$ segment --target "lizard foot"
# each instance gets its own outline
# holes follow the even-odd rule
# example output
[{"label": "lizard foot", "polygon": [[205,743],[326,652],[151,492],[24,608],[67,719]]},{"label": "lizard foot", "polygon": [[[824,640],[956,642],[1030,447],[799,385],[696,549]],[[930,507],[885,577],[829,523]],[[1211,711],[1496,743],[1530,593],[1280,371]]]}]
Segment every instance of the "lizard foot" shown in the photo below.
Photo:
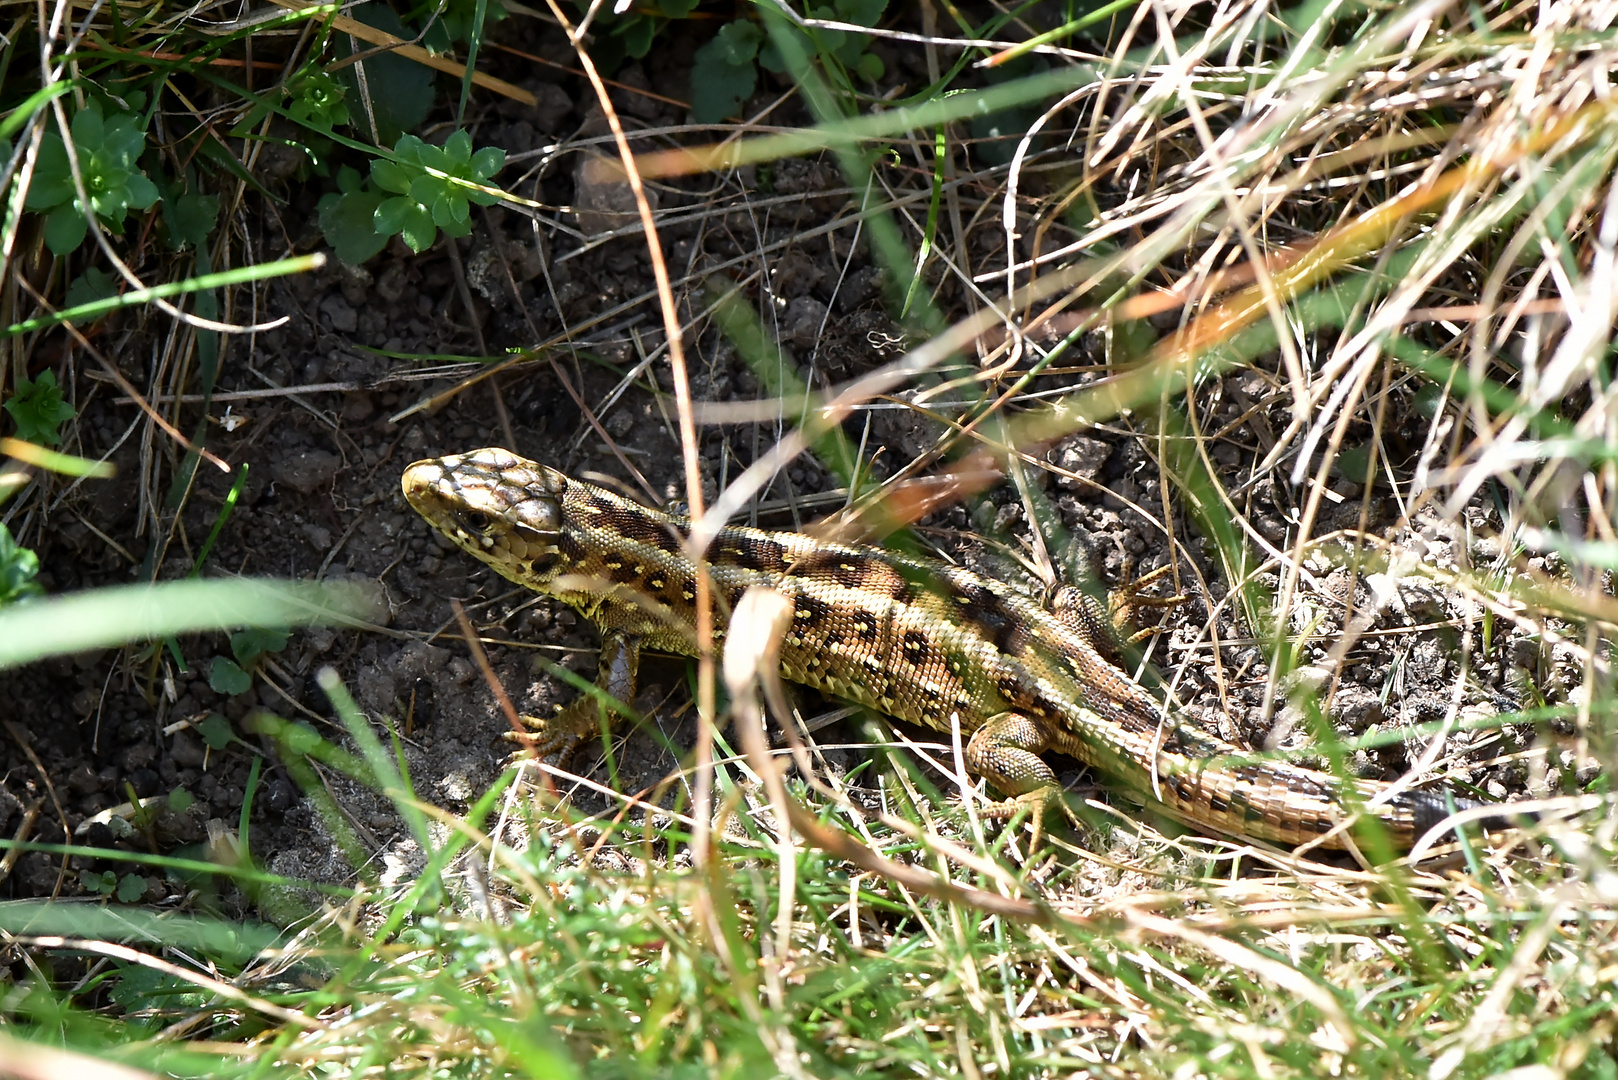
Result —
[{"label": "lizard foot", "polygon": [[1059,808],[1070,823],[1077,827],[1081,825],[1080,820],[1062,797],[1062,789],[1052,786],[1045,786],[999,802],[990,804],[979,812],[987,820],[1011,820],[1027,811],[1031,825],[1029,848],[1030,855],[1038,849],[1044,837],[1044,822],[1046,813],[1053,803]]},{"label": "lizard foot", "polygon": [[515,760],[525,758],[540,759],[555,756],[558,765],[565,765],[588,738],[600,732],[600,708],[593,697],[585,695],[565,707],[558,707],[554,716],[550,720],[521,713],[519,719],[528,731],[504,731],[503,738],[522,746],[507,759],[508,768]]}]

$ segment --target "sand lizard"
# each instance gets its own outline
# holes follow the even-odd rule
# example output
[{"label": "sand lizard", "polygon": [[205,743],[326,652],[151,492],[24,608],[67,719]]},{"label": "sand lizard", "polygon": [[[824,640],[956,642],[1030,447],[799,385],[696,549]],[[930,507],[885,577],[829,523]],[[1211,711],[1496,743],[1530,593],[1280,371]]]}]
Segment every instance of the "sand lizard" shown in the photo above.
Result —
[{"label": "sand lizard", "polygon": [[[1449,814],[1444,791],[1393,791],[1383,782],[1354,780],[1352,796],[1333,775],[1252,754],[1168,717],[1154,698],[1111,661],[1084,604],[1057,602],[1049,606],[1011,586],[946,563],[865,546],[826,543],[802,534],[726,526],[705,552],[716,606],[716,644],[723,636],[726,614],[751,584],[774,588],[794,601],[794,621],[781,646],[780,667],[785,678],[934,730],[963,732],[967,767],[1007,796],[1039,799],[1056,791],[1056,775],[1040,755],[1052,751],[1070,755],[1129,787],[1140,799],[1199,830],[1296,846],[1326,837],[1325,846],[1340,846],[1352,802],[1380,820],[1394,846],[1403,850]],[[695,567],[686,551],[688,522],[495,447],[411,464],[402,477],[405,498],[432,526],[510,580],[573,606],[602,631],[599,684],[620,701],[632,698],[641,648],[694,656]],[[565,710],[545,730],[552,743],[597,734],[600,720],[593,705]],[[1457,809],[1478,805],[1455,797]]]}]

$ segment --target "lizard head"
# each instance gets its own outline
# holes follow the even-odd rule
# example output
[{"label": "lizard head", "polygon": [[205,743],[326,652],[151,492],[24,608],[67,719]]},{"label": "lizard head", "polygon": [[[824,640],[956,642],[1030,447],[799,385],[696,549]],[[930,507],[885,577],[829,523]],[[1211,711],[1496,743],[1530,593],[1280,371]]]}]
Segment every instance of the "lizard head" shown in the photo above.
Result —
[{"label": "lizard head", "polygon": [[543,591],[546,584],[566,569],[570,561],[564,550],[562,497],[570,481],[559,472],[499,448],[486,448],[463,454],[414,462],[402,473],[403,494],[417,512],[454,543],[518,584]]}]

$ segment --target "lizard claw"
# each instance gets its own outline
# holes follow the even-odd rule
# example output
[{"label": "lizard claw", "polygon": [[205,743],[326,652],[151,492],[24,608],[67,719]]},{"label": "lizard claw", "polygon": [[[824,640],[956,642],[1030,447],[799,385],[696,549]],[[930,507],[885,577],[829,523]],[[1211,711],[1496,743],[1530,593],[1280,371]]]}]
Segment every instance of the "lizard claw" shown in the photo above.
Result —
[{"label": "lizard claw", "polygon": [[1062,797],[1062,792],[1058,787],[1045,786],[999,802],[990,804],[979,813],[988,820],[1012,820],[1027,811],[1031,825],[1029,848],[1030,855],[1038,849],[1044,837],[1044,821],[1047,810],[1054,803],[1075,827],[1081,824],[1080,820]]},{"label": "lizard claw", "polygon": [[[504,739],[518,744],[522,747],[508,758],[507,765],[520,758],[542,759],[554,755],[559,764],[564,764],[576,753],[590,733],[600,730],[596,720],[576,703],[567,707],[558,707],[554,717],[547,719],[520,713],[519,719],[528,731],[508,731],[501,734]],[[592,706],[596,705],[594,700],[588,697],[581,699]]]}]

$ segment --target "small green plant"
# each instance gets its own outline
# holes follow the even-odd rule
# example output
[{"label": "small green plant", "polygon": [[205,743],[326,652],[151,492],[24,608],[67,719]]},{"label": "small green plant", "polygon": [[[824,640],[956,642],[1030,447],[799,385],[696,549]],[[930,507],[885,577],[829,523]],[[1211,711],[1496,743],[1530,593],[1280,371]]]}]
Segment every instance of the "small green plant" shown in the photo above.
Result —
[{"label": "small green plant", "polygon": [[[734,115],[756,88],[758,67],[780,74],[787,68],[779,53],[760,26],[739,19],[721,27],[715,37],[697,51],[691,77],[692,118],[699,123],[713,123]],[[789,31],[800,38],[805,53],[817,55],[842,85],[848,85],[850,72],[869,83],[881,78],[886,68],[879,56],[865,51],[872,38],[849,31],[813,29],[808,32],[793,28]],[[832,0],[831,4],[809,5],[806,13],[813,18],[874,27],[885,11],[887,0]]]},{"label": "small green plant", "polygon": [[696,123],[715,123],[735,113],[756,88],[758,55],[765,38],[764,31],[755,24],[739,20],[722,26],[716,36],[696,52],[691,77],[692,115]]},{"label": "small green plant", "polygon": [[0,607],[35,596],[43,595],[43,588],[34,580],[39,570],[38,558],[32,550],[21,546],[16,543],[9,529],[4,523],[0,523]]},{"label": "small green plant", "polygon": [[[135,115],[121,112],[104,117],[100,103],[92,100],[72,118],[70,129],[86,193],[101,225],[114,234],[120,236],[129,210],[148,210],[159,198],[158,188],[135,164],[145,146],[145,135]],[[78,249],[88,231],[87,212],[78,198],[64,140],[54,131],[45,134],[24,207],[45,217],[45,241],[52,252],[60,257]]]},{"label": "small green plant", "polygon": [[16,424],[18,438],[53,446],[60,443],[60,425],[77,416],[74,408],[65,401],[53,371],[46,370],[35,380],[24,378],[19,380],[15,391],[4,407]]},{"label": "small green plant", "polygon": [[339,171],[337,179],[338,191],[323,195],[318,204],[318,218],[323,234],[341,261],[356,267],[379,252],[386,245],[387,235],[379,232],[375,223],[375,213],[385,197],[383,193],[369,186],[357,170],[344,165]]},{"label": "small green plant", "polygon": [[441,149],[410,135],[402,136],[394,150],[398,160],[376,160],[372,166],[372,178],[382,189],[396,194],[379,205],[375,213],[377,231],[386,237],[399,233],[415,253],[426,249],[435,240],[438,228],[454,238],[470,235],[469,204],[492,205],[498,198],[482,189],[505,164],[504,150],[488,146],[473,153],[470,134],[456,130]]},{"label": "small green plant", "polygon": [[436,13],[438,17],[428,29],[423,39],[424,46],[433,52],[447,52],[457,43],[470,41],[475,34],[482,32],[508,17],[508,13],[498,0],[487,0],[481,18],[481,28],[477,9],[479,0],[449,0],[441,3],[435,2],[423,3],[405,17],[413,25],[418,25]]},{"label": "small green plant", "polygon": [[215,692],[232,696],[244,693],[252,687],[251,672],[265,654],[281,651],[288,642],[287,630],[252,628],[231,634],[230,642],[233,658],[218,656],[212,660],[209,671],[209,685]]},{"label": "small green plant", "polygon": [[117,285],[108,273],[95,266],[85,267],[84,273],[69,284],[64,297],[64,307],[68,309],[106,299],[117,295]]},{"label": "small green plant", "polygon": [[291,98],[288,108],[289,115],[297,122],[321,128],[333,129],[349,123],[350,116],[346,101],[346,90],[336,78],[318,67],[311,67],[303,70],[288,81],[286,89]]},{"label": "small green plant", "polygon": [[206,744],[212,750],[223,750],[234,738],[234,732],[228,719],[215,711],[194,726]]},{"label": "small green plant", "polygon": [[108,870],[99,872],[93,871],[84,871],[80,873],[80,884],[86,891],[110,897],[117,885],[118,879],[114,871]]},{"label": "small green plant", "polygon": [[[648,54],[658,32],[672,20],[686,18],[697,6],[699,0],[665,0],[648,11],[637,5],[614,5],[612,12],[602,11],[594,24],[598,29],[592,33],[590,52],[595,63],[605,72],[611,73],[627,58],[642,59]],[[581,15],[592,7],[590,0],[575,0],[575,6]],[[626,9],[619,13],[619,6]]]},{"label": "small green plant", "polygon": [[440,229],[453,238],[470,235],[470,204],[492,205],[498,197],[485,189],[504,164],[506,152],[493,146],[473,151],[470,135],[458,130],[439,148],[410,135],[401,136],[394,149],[396,160],[375,160],[370,169],[375,188],[363,183],[352,168],[339,171],[339,192],[326,194],[319,203],[319,218],[324,235],[343,261],[354,265],[377,253],[391,235],[400,234],[413,251],[420,252],[433,243]]}]

